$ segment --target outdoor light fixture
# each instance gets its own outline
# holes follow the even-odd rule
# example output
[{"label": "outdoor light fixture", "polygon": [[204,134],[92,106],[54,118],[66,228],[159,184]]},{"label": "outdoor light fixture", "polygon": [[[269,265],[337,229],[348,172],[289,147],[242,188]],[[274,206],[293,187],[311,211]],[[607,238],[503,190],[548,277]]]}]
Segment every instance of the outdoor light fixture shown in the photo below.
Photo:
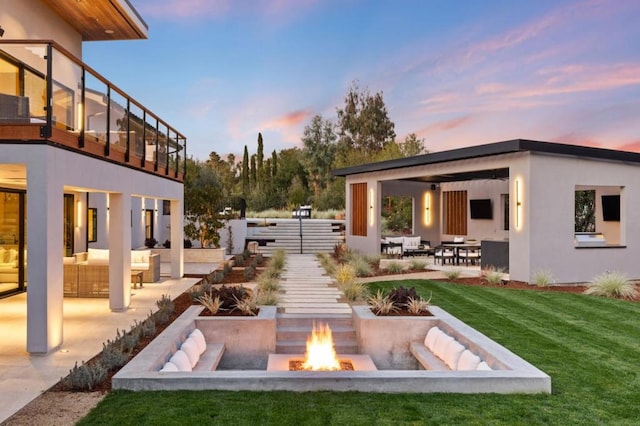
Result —
[{"label": "outdoor light fixture", "polygon": [[431,204],[431,195],[429,192],[425,192],[424,197],[424,202],[425,210],[423,218],[423,222],[425,226],[429,226],[431,223],[431,210],[430,212]]},{"label": "outdoor light fixture", "polygon": [[369,221],[369,225],[372,226],[374,225],[374,215],[375,211],[374,206],[374,190],[372,187],[369,191],[370,202]]},{"label": "outdoor light fixture", "polygon": [[76,224],[77,222],[76,228],[81,228],[82,210],[82,205],[80,201],[81,200],[77,200],[77,219]]},{"label": "outdoor light fixture", "polygon": [[522,183],[520,178],[515,178],[515,200],[516,204],[515,217],[515,225],[517,230],[520,230],[522,227]]}]

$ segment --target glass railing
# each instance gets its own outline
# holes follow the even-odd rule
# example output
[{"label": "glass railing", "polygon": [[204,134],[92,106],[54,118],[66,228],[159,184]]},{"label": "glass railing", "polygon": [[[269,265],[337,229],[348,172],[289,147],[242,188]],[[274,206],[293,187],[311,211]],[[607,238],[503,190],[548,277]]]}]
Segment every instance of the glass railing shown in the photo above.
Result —
[{"label": "glass railing", "polygon": [[[138,167],[159,174],[182,180],[185,173],[186,137],[53,41],[0,41],[0,125],[38,125],[40,138],[59,142],[58,135],[64,132],[64,144],[71,140],[72,148]],[[15,136],[15,130],[5,137],[0,126],[0,140]]]}]

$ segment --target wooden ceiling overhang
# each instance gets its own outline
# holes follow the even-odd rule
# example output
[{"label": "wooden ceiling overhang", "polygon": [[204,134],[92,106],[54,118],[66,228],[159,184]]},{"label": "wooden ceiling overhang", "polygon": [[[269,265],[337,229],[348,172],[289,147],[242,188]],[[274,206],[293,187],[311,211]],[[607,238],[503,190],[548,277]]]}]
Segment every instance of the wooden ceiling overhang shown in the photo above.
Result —
[{"label": "wooden ceiling overhang", "polygon": [[81,34],[84,41],[120,40],[143,39],[148,38],[148,26],[128,0],[41,0]]}]

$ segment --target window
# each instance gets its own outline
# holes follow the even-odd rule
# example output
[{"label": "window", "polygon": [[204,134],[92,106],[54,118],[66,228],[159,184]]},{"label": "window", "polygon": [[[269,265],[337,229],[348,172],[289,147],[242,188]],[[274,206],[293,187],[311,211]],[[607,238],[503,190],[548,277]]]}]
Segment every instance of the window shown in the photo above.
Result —
[{"label": "window", "polygon": [[596,228],[595,219],[595,208],[596,190],[575,190],[575,209],[574,232],[595,232]]},{"label": "window", "polygon": [[88,208],[87,215],[87,242],[97,242],[97,228],[98,224],[97,215],[97,208]]},{"label": "window", "polygon": [[170,215],[171,213],[171,204],[170,200],[163,200],[163,205],[162,203],[163,209],[163,215]]},{"label": "window", "polygon": [[367,183],[350,184],[351,192],[351,224],[352,228],[351,233],[355,236],[367,236],[367,190]]},{"label": "window", "polygon": [[145,211],[145,238],[148,239],[154,238],[154,212],[152,209],[148,209],[146,210]]},{"label": "window", "polygon": [[408,230],[408,232],[412,232],[413,228],[413,197],[397,196],[387,196],[383,198],[382,216],[385,220],[383,229],[383,233],[394,234],[402,233]]},{"label": "window", "polygon": [[467,191],[443,191],[443,197],[444,231],[445,234],[454,235],[467,235]]},{"label": "window", "polygon": [[509,204],[509,194],[501,194],[502,218],[503,230],[508,231],[510,228],[510,216],[509,211],[510,213]]}]

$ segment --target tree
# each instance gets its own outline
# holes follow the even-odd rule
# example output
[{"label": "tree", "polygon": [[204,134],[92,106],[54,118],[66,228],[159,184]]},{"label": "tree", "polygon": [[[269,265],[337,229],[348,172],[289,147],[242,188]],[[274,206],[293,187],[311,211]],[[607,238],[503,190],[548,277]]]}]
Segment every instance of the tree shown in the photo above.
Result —
[{"label": "tree", "polygon": [[276,150],[273,150],[271,160],[272,158],[272,166],[271,175],[273,179],[277,174],[278,168],[278,156]]},{"label": "tree", "polygon": [[264,164],[264,153],[263,138],[261,133],[258,134],[257,149],[257,157],[256,159],[257,161],[256,167],[258,179],[260,182],[264,176],[264,172],[263,168]]},{"label": "tree", "polygon": [[242,179],[241,177],[242,185],[242,192],[245,197],[248,193],[249,185],[249,158],[247,146],[245,144],[244,149],[242,164]]},{"label": "tree", "polygon": [[330,173],[333,166],[336,149],[336,137],[333,124],[331,121],[323,119],[321,115],[317,115],[312,118],[311,123],[305,127],[302,139],[303,145],[304,165],[312,187],[314,195],[316,199],[320,196],[321,191],[325,189],[331,177]]},{"label": "tree", "polygon": [[389,118],[381,91],[371,95],[366,88],[361,90],[358,86],[357,82],[353,82],[345,98],[345,105],[343,109],[337,108],[338,120],[339,142],[342,152],[356,150],[371,154],[381,151],[385,145],[395,140],[394,124]]},{"label": "tree", "polygon": [[250,165],[250,177],[251,183],[254,187],[255,186],[257,181],[256,160],[256,156],[254,153],[252,156],[251,154]]},{"label": "tree", "polygon": [[416,133],[412,133],[407,135],[404,141],[401,146],[401,152],[404,157],[416,156],[417,155],[424,154],[428,152],[424,145],[424,139],[418,139]]},{"label": "tree", "polygon": [[219,246],[219,237],[218,230],[223,227],[218,210],[220,204],[223,197],[222,192],[222,183],[219,176],[215,170],[205,164],[196,162],[193,172],[193,178],[185,182],[184,201],[185,199],[185,220],[186,224],[184,228],[185,235],[189,238],[200,241],[201,247]]}]

